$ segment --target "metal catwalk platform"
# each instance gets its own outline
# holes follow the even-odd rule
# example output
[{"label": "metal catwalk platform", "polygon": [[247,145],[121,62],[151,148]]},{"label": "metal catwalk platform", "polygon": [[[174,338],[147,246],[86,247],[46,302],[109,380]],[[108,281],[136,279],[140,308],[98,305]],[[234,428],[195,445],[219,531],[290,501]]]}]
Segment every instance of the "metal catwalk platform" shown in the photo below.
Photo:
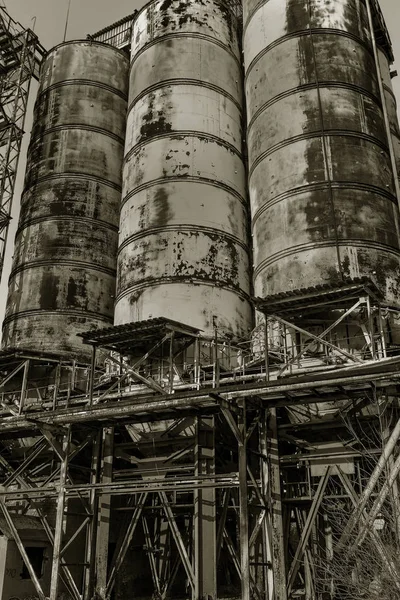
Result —
[{"label": "metal catwalk platform", "polygon": [[[398,503],[396,488],[400,466],[398,396],[400,357],[388,334],[388,315],[370,281],[353,284],[308,291],[269,303],[278,312],[268,315],[248,340],[231,340],[216,329],[214,339],[205,339],[195,328],[162,318],[83,334],[84,341],[93,347],[92,367],[49,355],[9,351],[0,357],[2,381],[0,437],[2,445],[0,507],[40,599],[57,599],[61,592],[74,599],[121,598],[131,589],[145,597],[218,598],[329,598],[337,579],[325,557],[344,547],[370,543],[380,557],[388,562],[388,546],[371,524]],[[24,515],[35,517],[47,536],[51,551],[51,575],[47,588],[39,581],[19,531],[19,519]],[[303,302],[313,293],[313,304],[332,308],[336,318],[319,334],[305,324],[311,317]],[[362,340],[342,342],[343,323],[355,325]],[[337,530],[332,511],[343,505],[348,510],[344,530]],[[304,312],[304,328],[300,326],[299,306]],[[297,305],[296,326],[289,316]],[[391,544],[399,544],[396,532],[391,532]],[[389,560],[389,567],[396,572],[397,564]]]}]

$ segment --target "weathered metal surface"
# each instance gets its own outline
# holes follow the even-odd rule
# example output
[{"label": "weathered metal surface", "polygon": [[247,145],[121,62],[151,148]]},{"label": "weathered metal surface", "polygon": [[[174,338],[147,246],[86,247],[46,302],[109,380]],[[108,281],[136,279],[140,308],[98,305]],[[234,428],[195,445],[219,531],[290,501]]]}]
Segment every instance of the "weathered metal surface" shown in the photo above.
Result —
[{"label": "weathered metal surface", "polygon": [[400,179],[400,129],[397,114],[397,104],[393,89],[392,81],[390,72],[391,70],[389,61],[385,53],[380,49],[378,48],[379,64],[384,90],[386,103],[390,125],[393,147],[396,159],[398,176]]},{"label": "weathered metal surface", "polygon": [[87,359],[88,349],[76,335],[84,330],[105,326],[112,321],[114,299],[119,210],[128,82],[128,61],[122,52],[104,44],[85,42],[70,42],[56,47],[47,56],[43,65],[27,162],[24,190],[21,201],[21,211],[17,233],[5,320],[3,326],[3,348],[24,348]]},{"label": "weathered metal surface", "polygon": [[242,152],[242,79],[236,17],[222,4],[213,0],[157,0],[143,9],[134,23],[132,38],[132,55],[123,193],[120,226],[115,324],[163,316],[194,325],[210,336],[214,326],[236,336],[245,335],[252,326],[252,312],[250,304],[248,217],[245,170]]},{"label": "weathered metal surface", "polygon": [[387,303],[399,305],[400,298],[399,216],[389,153],[365,6],[356,0],[337,0],[327,3],[317,0],[271,0],[264,2],[244,0],[244,50],[248,122],[249,182],[254,248],[254,284],[256,296],[263,296],[354,277],[369,276],[385,290]]}]

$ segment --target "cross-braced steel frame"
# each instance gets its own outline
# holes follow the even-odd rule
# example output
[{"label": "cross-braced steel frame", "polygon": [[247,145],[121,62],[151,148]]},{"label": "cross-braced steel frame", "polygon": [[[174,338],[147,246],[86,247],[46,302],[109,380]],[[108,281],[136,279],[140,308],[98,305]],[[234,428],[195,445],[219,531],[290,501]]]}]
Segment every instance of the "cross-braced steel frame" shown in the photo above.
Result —
[{"label": "cross-braced steel frame", "polygon": [[25,28],[11,18],[4,7],[0,5],[0,280],[2,273],[6,243],[20,155],[31,80],[38,77],[41,62],[45,52],[32,30]]},{"label": "cross-braced steel frame", "polygon": [[[162,318],[82,335],[94,347],[91,367],[55,356],[10,352],[1,356],[2,389],[0,435],[2,440],[0,508],[30,573],[38,598],[56,600],[62,594],[75,600],[118,599],[133,591],[142,597],[231,598],[280,600],[340,598],[336,556],[352,565],[352,579],[361,578],[356,549],[368,547],[387,576],[396,579],[399,568],[392,550],[398,546],[399,503],[398,493],[400,418],[398,399],[400,360],[390,332],[390,312],[381,303],[378,291],[370,282],[359,281],[334,289],[321,287],[290,298],[269,298],[269,311],[248,340],[233,340],[217,329],[213,339],[203,339],[196,329]],[[50,588],[45,588],[31,565],[18,529],[18,515],[34,515],[40,522],[52,548],[52,572]],[[26,449],[22,455],[16,436],[23,440]],[[383,521],[386,538],[375,526]],[[368,583],[378,589],[381,582],[372,580]]]}]

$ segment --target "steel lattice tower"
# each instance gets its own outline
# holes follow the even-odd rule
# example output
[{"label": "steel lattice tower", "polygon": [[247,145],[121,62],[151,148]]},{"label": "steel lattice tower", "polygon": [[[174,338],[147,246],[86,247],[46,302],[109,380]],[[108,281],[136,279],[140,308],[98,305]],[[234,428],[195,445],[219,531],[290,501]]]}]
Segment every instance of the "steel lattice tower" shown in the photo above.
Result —
[{"label": "steel lattice tower", "polygon": [[11,216],[11,210],[23,135],[31,80],[38,77],[40,66],[45,50],[40,44],[37,37],[32,30],[25,28],[10,17],[4,6],[0,6],[0,279],[2,274],[8,228]]}]

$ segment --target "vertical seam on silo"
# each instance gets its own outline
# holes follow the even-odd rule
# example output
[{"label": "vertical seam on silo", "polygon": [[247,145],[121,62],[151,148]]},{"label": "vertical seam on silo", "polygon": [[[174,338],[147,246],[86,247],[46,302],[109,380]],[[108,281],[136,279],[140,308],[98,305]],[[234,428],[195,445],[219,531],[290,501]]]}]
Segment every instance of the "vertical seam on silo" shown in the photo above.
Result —
[{"label": "vertical seam on silo", "polygon": [[316,88],[318,101],[318,106],[321,124],[321,132],[323,156],[324,160],[329,193],[333,222],[338,268],[341,278],[344,279],[343,271],[342,269],[336,218],[333,194],[331,175],[328,160],[328,153],[327,149],[323,110],[317,65],[315,48],[314,44],[312,28],[312,21],[311,4],[310,0],[307,0],[307,4],[309,23],[309,35],[311,46],[314,67]]}]

